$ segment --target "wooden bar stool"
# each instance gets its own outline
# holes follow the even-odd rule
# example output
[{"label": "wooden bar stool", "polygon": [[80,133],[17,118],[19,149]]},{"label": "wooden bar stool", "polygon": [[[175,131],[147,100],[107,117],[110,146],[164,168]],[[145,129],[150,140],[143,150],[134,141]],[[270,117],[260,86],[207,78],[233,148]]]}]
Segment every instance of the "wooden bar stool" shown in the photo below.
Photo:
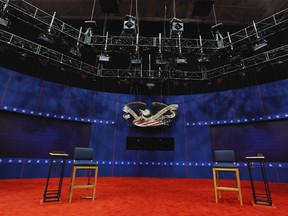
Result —
[{"label": "wooden bar stool", "polygon": [[[92,161],[93,157],[93,148],[89,148],[77,147],[74,150],[74,162],[71,180],[69,192],[69,203],[71,203],[74,189],[85,188],[86,188],[86,196],[82,197],[83,198],[89,198],[93,200],[94,202],[96,195],[96,190],[98,171],[98,164]],[[79,171],[80,170],[87,170],[89,171],[87,184],[76,184],[77,171]],[[89,188],[93,189],[93,191],[92,196],[88,196],[88,190]],[[92,176],[93,170],[94,172],[94,176]],[[91,179],[92,177],[93,181],[91,183]]]},{"label": "wooden bar stool", "polygon": [[[241,206],[243,205],[242,198],[241,188],[239,170],[236,164],[235,163],[235,152],[232,150],[216,150],[215,153],[215,159],[216,163],[213,167],[213,173],[214,187],[216,203],[218,203],[218,201],[221,197],[220,191],[222,190],[231,191],[235,191],[238,193],[238,197]],[[220,181],[219,174],[221,172],[233,172],[235,173],[236,185],[234,186],[224,186],[220,185]]]}]

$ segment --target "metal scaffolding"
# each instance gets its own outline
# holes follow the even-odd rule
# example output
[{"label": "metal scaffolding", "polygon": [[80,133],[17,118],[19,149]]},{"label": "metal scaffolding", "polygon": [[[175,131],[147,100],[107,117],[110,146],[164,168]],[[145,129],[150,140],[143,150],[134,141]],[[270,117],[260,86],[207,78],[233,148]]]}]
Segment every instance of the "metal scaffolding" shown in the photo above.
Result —
[{"label": "metal scaffolding", "polygon": [[[164,69],[150,70],[143,70],[142,67],[122,69],[106,69],[98,62],[97,66],[90,65],[82,61],[36,43],[4,30],[0,30],[0,42],[5,45],[13,48],[19,52],[28,52],[37,57],[45,58],[58,64],[63,65],[72,69],[76,72],[84,72],[93,77],[129,79],[170,80],[207,80],[230,75],[262,64],[273,62],[286,61],[288,53],[288,45],[283,46],[243,59],[235,64],[230,63],[216,68],[208,69],[203,66],[199,66],[197,70],[181,70],[174,67],[169,67]],[[56,18],[55,13],[52,15],[42,10],[23,0],[0,0],[0,6],[3,17],[7,14],[34,26],[44,32],[50,31],[54,36],[63,35],[83,44],[93,47],[93,49],[100,50],[119,48],[129,49],[136,46],[136,38],[132,36],[105,36],[93,35],[89,43],[85,39],[86,33],[71,26]],[[223,38],[224,45],[224,49],[230,49],[231,47],[240,47],[244,42],[255,40],[258,33],[266,38],[288,28],[288,8],[265,19]],[[213,39],[164,38],[153,37],[138,37],[137,46],[144,49],[157,49],[160,44],[163,49],[172,50],[179,49],[179,43],[181,43],[182,52],[196,56],[201,52],[206,54],[211,55],[218,51],[217,41]]]}]

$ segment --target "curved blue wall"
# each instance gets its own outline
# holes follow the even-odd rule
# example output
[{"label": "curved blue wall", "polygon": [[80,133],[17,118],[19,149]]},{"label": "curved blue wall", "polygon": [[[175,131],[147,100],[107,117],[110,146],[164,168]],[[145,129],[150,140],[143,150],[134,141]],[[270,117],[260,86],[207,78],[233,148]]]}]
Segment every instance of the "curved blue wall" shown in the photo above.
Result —
[{"label": "curved blue wall", "polygon": [[[91,130],[90,145],[96,151],[94,156],[100,165],[99,176],[143,176],[180,177],[211,178],[212,151],[209,125],[235,123],[236,124],[245,122],[267,120],[279,118],[287,118],[288,92],[287,86],[288,80],[284,80],[248,88],[213,93],[179,96],[155,96],[151,97],[139,95],[133,95],[99,92],[62,85],[42,80],[28,76],[0,67],[0,108],[7,111],[25,113],[25,114],[47,116],[66,120],[87,122],[92,124]],[[123,119],[123,105],[133,101],[141,101],[150,104],[154,101],[159,101],[168,104],[179,104],[178,117],[173,121],[170,127],[149,131],[138,128],[129,127]],[[0,158],[0,178],[41,177],[46,176],[47,170],[47,159],[30,159]],[[126,150],[126,136],[136,136],[175,137],[175,151],[140,151]],[[268,168],[268,176],[271,181],[288,181],[287,164],[269,163]],[[242,178],[248,178],[245,163],[240,163],[239,168],[243,169]],[[65,175],[70,175],[69,168]],[[37,173],[32,171],[38,169]],[[8,167],[11,171],[7,172]]]}]

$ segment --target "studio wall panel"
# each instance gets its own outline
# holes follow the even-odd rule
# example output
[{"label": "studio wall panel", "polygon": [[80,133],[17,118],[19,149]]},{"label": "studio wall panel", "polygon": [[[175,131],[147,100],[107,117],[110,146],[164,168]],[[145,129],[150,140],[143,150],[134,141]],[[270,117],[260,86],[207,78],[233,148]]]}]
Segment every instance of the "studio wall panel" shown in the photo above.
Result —
[{"label": "studio wall panel", "polygon": [[235,112],[233,103],[230,91],[224,91],[226,92],[221,92],[211,93],[207,95],[207,101],[206,99],[207,106],[207,110],[210,122],[211,121],[216,120],[229,119],[233,119],[234,117]]},{"label": "studio wall panel", "polygon": [[262,102],[263,102],[258,90],[257,85],[256,87],[252,87],[241,89],[233,90],[232,93],[234,107],[235,111],[235,115],[236,119],[239,118],[249,118],[258,116],[262,116],[266,113],[263,109]]},{"label": "studio wall panel", "polygon": [[287,97],[288,93],[287,83],[283,81],[274,82],[269,84],[264,85],[260,85],[258,88],[261,96],[264,110],[266,115],[270,115],[275,114],[275,109],[279,113],[287,113],[288,101]]},{"label": "studio wall panel", "polygon": [[185,108],[185,112],[184,114],[187,122],[208,121],[210,117],[209,116],[208,103],[207,105],[208,94],[199,94],[197,95],[190,95],[184,96],[183,95],[184,99],[182,103],[179,103]]},{"label": "studio wall panel", "polygon": [[41,95],[38,110],[42,112],[46,112],[54,114],[58,114],[67,115],[67,111],[69,103],[69,98],[71,87],[62,85],[46,81],[45,82],[44,86],[42,91],[41,89]]},{"label": "studio wall panel", "polygon": [[[39,94],[41,90],[43,83],[41,80],[33,78],[29,76],[24,76],[18,73],[13,72],[9,78],[9,82],[6,89],[6,85],[5,88],[5,96],[3,99],[3,104],[9,105],[25,109],[31,109],[33,110],[37,109],[38,99],[39,101]],[[6,84],[8,80],[5,80]]]},{"label": "studio wall panel", "polygon": [[13,71],[7,69],[2,67],[0,67],[0,75],[1,73],[0,78],[0,103],[5,99],[6,91],[6,89],[10,81],[10,78],[13,72]]},{"label": "studio wall panel", "polygon": [[67,115],[74,116],[85,117],[92,118],[93,105],[94,101],[93,92],[85,89],[78,89],[72,88],[70,92],[69,101],[69,103],[67,107]]}]

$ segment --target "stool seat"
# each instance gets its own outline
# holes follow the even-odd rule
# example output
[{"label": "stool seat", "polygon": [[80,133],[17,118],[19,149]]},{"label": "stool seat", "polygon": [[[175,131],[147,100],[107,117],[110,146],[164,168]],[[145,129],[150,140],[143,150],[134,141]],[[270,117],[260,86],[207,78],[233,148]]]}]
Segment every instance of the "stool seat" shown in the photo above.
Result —
[{"label": "stool seat", "polygon": [[[76,147],[74,150],[74,159],[75,161],[73,167],[71,180],[70,184],[69,195],[69,203],[72,203],[73,189],[86,188],[86,196],[81,197],[84,198],[90,198],[94,201],[96,197],[97,175],[98,177],[98,164],[92,161],[93,157],[93,150],[92,148],[88,148]],[[79,171],[80,170],[86,170],[89,172],[88,175],[88,182],[85,184],[81,183],[81,185],[78,181],[76,184],[77,171]],[[93,189],[92,196],[88,196],[88,190],[89,188]],[[94,175],[92,176],[92,172],[94,172]],[[93,180],[91,183],[91,177]]]},{"label": "stool seat", "polygon": [[[235,160],[235,154],[233,150],[216,150],[215,153],[215,160],[217,160],[221,162],[215,164],[212,169],[213,171],[213,175],[214,187],[216,203],[218,203],[218,202],[221,197],[220,191],[222,190],[231,191],[235,191],[238,193],[238,197],[241,207],[243,204],[242,197],[240,180],[239,169],[235,163],[233,163]],[[220,172],[233,172],[235,173],[236,185],[234,186],[224,186],[220,184],[220,180],[219,175]]]}]

